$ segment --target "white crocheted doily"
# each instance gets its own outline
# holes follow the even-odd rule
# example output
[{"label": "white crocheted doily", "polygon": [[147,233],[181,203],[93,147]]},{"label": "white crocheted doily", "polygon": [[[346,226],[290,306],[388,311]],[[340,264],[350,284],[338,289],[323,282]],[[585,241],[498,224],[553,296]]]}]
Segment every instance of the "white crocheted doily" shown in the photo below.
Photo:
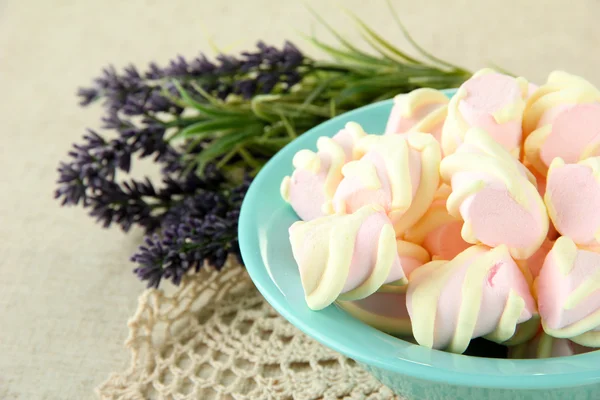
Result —
[{"label": "white crocheted doily", "polygon": [[186,277],[174,294],[168,296],[161,290],[147,290],[140,297],[137,311],[129,322],[130,333],[125,345],[131,353],[131,365],[127,371],[114,374],[96,390],[101,399],[137,399],[141,400],[164,399],[200,399],[205,400],[256,399],[358,399],[381,400],[398,399],[389,390],[352,361],[326,348],[306,336],[278,315],[265,301],[255,288],[244,269],[238,266],[231,265],[218,272],[208,269]]}]

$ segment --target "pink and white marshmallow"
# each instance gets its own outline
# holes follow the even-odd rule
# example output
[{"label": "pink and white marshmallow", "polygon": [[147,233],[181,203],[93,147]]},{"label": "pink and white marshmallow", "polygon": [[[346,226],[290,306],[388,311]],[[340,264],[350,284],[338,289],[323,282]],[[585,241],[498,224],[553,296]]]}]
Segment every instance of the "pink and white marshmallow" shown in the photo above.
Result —
[{"label": "pink and white marshmallow", "polygon": [[439,174],[438,170],[441,157],[439,145],[432,135],[413,132],[403,135],[367,135],[356,144],[356,154],[363,155],[359,160],[350,162],[343,166],[342,171],[343,178],[338,187],[328,208],[331,213],[350,214],[368,204],[374,204],[380,206],[388,213],[398,235],[414,224],[426,211],[433,198],[439,182]]},{"label": "pink and white marshmallow", "polygon": [[393,225],[383,209],[377,206],[367,205],[352,214],[326,216],[309,221],[299,221],[293,224],[289,230],[292,253],[298,265],[302,284],[308,306],[314,310],[325,308],[336,300],[358,300],[373,294],[384,285],[397,286],[406,284],[407,278],[403,268],[415,268],[413,259],[407,260],[400,257]]},{"label": "pink and white marshmallow", "polygon": [[535,179],[531,173],[503,147],[492,139],[483,129],[472,128],[465,134],[464,141],[455,152],[441,161],[440,170],[443,181],[451,185],[452,191],[447,201],[447,208],[450,215],[462,218],[464,222],[460,235],[466,242],[474,244],[484,244],[490,247],[507,245],[513,258],[520,260],[530,258],[540,247],[548,234],[549,222],[545,205],[535,186]]},{"label": "pink and white marshmallow", "polygon": [[324,207],[332,198],[338,185],[342,178],[342,166],[353,159],[354,147],[357,141],[366,135],[360,125],[350,122],[332,138],[326,137],[320,137],[317,141],[317,153],[306,149],[300,151],[293,157],[293,165],[295,169],[292,175],[284,178],[281,185],[281,196],[287,201],[302,220],[311,220],[327,214]]},{"label": "pink and white marshmallow", "polygon": [[465,135],[470,128],[481,128],[487,131],[494,140],[501,145],[515,158],[520,158],[522,135],[522,120],[525,103],[529,90],[528,82],[523,78],[514,78],[494,71],[490,69],[483,69],[474,74],[472,78],[463,83],[451,100],[448,106],[448,112],[442,132],[442,150],[445,155],[453,154],[462,143]]},{"label": "pink and white marshmallow", "polygon": [[446,206],[446,201],[451,192],[451,188],[447,185],[443,184],[438,188],[433,201],[429,208],[423,216],[417,223],[407,230],[403,236],[405,240],[422,246],[431,256],[435,260],[450,260],[470,246],[461,236],[461,231],[463,223],[461,218],[450,215]]},{"label": "pink and white marshmallow", "polygon": [[555,158],[551,164],[549,169],[546,192],[544,198],[549,215],[558,232],[572,239],[576,244],[584,246],[600,246],[600,157],[594,157],[582,161],[576,164],[567,164],[560,158]]},{"label": "pink and white marshmallow", "polygon": [[[508,341],[515,335],[518,325],[530,320],[537,315],[536,305],[528,284],[516,263],[511,257],[507,247],[501,245],[493,249],[482,246],[472,246],[450,261],[433,261],[418,268],[411,274],[407,295],[407,307],[411,320],[414,337],[419,344],[430,348],[441,349],[456,353],[463,353],[473,338],[482,337],[500,343]],[[524,336],[521,340],[527,340],[531,337]]]},{"label": "pink and white marshmallow", "polygon": [[558,338],[569,339],[586,347],[600,347],[600,254],[596,252],[578,248],[571,238],[562,235],[554,244],[553,248],[548,254],[535,282],[535,291],[537,295],[539,311],[544,331],[549,335]]},{"label": "pink and white marshmallow", "polygon": [[420,132],[432,134],[439,142],[441,139],[441,132],[447,113],[448,97],[440,91],[429,88],[419,88],[407,94],[402,94],[395,97],[393,107],[386,125],[385,134],[399,134],[409,132]]},{"label": "pink and white marshmallow", "polygon": [[546,83],[538,88],[530,94],[527,100],[523,116],[523,126],[522,124],[524,138],[528,137],[532,132],[546,124],[551,123],[556,116],[566,109],[574,105],[583,104],[588,104],[600,101],[600,93],[596,87],[588,81],[578,76],[561,71],[553,71],[549,75]]},{"label": "pink and white marshmallow", "polygon": [[575,163],[588,157],[600,155],[600,91],[590,83],[583,79],[560,71],[551,73],[546,84],[540,87],[528,100],[524,113],[523,128],[525,141],[524,146],[524,159],[535,168],[542,176],[546,175],[549,166],[554,158],[560,157],[568,163]]}]

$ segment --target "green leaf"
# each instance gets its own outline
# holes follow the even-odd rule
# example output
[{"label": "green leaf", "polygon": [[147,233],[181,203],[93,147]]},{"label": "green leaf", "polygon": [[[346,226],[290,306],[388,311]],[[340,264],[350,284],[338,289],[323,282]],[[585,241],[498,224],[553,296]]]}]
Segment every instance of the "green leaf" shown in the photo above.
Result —
[{"label": "green leaf", "polygon": [[376,61],[376,58],[362,51],[353,45],[348,41],[332,27],[313,9],[309,5],[305,3],[305,5],[308,9],[313,15],[329,32],[333,34],[336,39],[343,45],[358,56],[359,55],[363,57],[368,60]]},{"label": "green leaf", "polygon": [[[352,107],[357,107],[372,102],[373,98],[377,97],[380,92],[381,94],[381,88],[370,84],[356,84],[345,89],[338,94],[335,98],[336,103],[338,106],[343,104],[352,103]],[[398,89],[398,92],[405,92],[405,90]]]},{"label": "green leaf", "polygon": [[237,147],[243,145],[245,141],[262,134],[263,130],[261,126],[256,125],[239,130],[221,137],[215,140],[207,147],[200,152],[196,158],[199,170],[202,171],[207,164],[216,158],[227,153]]},{"label": "green leaf", "polygon": [[464,72],[469,72],[462,68],[441,59],[428,52],[415,41],[409,32],[401,21],[397,13],[390,0],[387,0],[388,7],[394,19],[401,30],[404,36],[415,49],[422,55],[432,61],[441,65]]},{"label": "green leaf", "polygon": [[226,165],[237,153],[237,149],[233,149],[223,156],[216,165],[216,167],[220,169]]},{"label": "green leaf", "polygon": [[247,118],[233,117],[224,117],[216,119],[203,121],[192,124],[181,130],[173,138],[187,138],[194,137],[201,133],[215,133],[219,131],[228,130],[259,123],[255,120],[251,120]]},{"label": "green leaf", "polygon": [[188,106],[194,108],[205,115],[218,117],[219,116],[238,115],[240,114],[239,110],[238,112],[226,109],[223,107],[218,107],[214,105],[205,104],[198,101],[191,97],[189,93],[185,90],[177,80],[174,80],[173,83],[176,88],[187,105]]},{"label": "green leaf", "polygon": [[223,107],[223,102],[219,99],[213,96],[202,88],[197,82],[191,81],[190,84],[194,89],[195,90],[199,93],[210,103],[215,106],[219,107]]},{"label": "green leaf", "polygon": [[329,102],[330,108],[330,117],[332,118],[336,116],[336,103],[334,99],[332,97]]},{"label": "green leaf", "polygon": [[307,105],[288,103],[274,103],[269,105],[276,115],[287,115],[291,118],[296,118],[304,114],[315,115],[313,116],[329,117],[329,113],[326,107],[322,107],[313,105]]},{"label": "green leaf", "polygon": [[333,47],[325,44],[317,39],[313,37],[304,37],[309,41],[315,46],[328,54],[332,57],[336,59],[345,60],[352,63],[359,64],[372,69],[376,69],[378,66],[385,65],[390,65],[390,63],[385,60],[374,58],[365,59],[365,58],[357,54],[340,50]]},{"label": "green leaf", "polygon": [[[368,67],[352,64],[341,64],[333,62],[325,61],[314,61],[312,65],[315,70],[322,71],[326,73],[335,73],[338,75],[338,79],[343,74],[347,75],[350,73],[361,75],[372,75],[374,70],[373,66]],[[393,69],[390,67],[381,67],[382,71],[386,68]]]},{"label": "green leaf", "polygon": [[253,113],[259,118],[266,121],[271,122],[275,122],[279,119],[277,116],[269,114],[267,110],[268,106],[266,105],[270,102],[280,99],[282,95],[257,95],[252,98],[251,103],[251,108]]},{"label": "green leaf", "polygon": [[391,90],[380,95],[374,99],[373,98],[373,102],[377,102],[390,99],[401,93],[397,90]]},{"label": "green leaf", "polygon": [[281,120],[285,128],[287,133],[290,138],[296,138],[297,136],[297,134],[294,128],[288,119],[282,114],[280,114]]},{"label": "green leaf", "polygon": [[259,157],[265,157],[270,158],[280,150],[290,141],[289,137],[284,139],[288,140],[284,143],[274,143],[258,141],[261,139],[256,139],[252,142],[246,143],[245,147],[246,149]]},{"label": "green leaf", "polygon": [[453,87],[451,86],[443,86],[446,85],[453,85],[461,83],[468,78],[458,75],[424,75],[422,76],[413,76],[408,78],[410,84],[417,85],[423,87],[430,87],[428,86],[439,88],[439,87],[446,88]]},{"label": "green leaf", "polygon": [[399,57],[407,62],[417,64],[421,64],[420,61],[408,55],[401,51],[379,35],[365,23],[355,14],[347,9],[346,11],[355,21],[359,26],[366,34],[370,38],[376,43],[391,53]]},{"label": "green leaf", "polygon": [[338,79],[337,75],[336,77],[331,77],[327,79],[322,80],[320,84],[315,87],[306,97],[302,104],[303,106],[312,104],[328,87],[332,82]]},{"label": "green leaf", "polygon": [[514,73],[504,68],[499,66],[496,64],[492,62],[487,63],[489,64],[491,68],[500,73],[514,77],[518,76]]},{"label": "green leaf", "polygon": [[206,120],[206,115],[201,115],[203,116],[189,117],[190,118],[177,117],[169,121],[164,124],[166,128],[184,128],[197,122],[203,121]]},{"label": "green leaf", "polygon": [[355,81],[355,84],[366,85],[370,85],[376,87],[382,88],[395,87],[401,87],[407,85],[412,74],[396,73],[397,74],[392,74],[372,77],[372,78],[363,79]]}]

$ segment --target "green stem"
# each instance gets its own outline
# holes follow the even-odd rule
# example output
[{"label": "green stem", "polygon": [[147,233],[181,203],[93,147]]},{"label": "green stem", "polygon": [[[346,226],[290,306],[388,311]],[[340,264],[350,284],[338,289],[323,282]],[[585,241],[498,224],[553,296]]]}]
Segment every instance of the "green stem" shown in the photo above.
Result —
[{"label": "green stem", "polygon": [[240,155],[248,165],[254,168],[257,168],[261,166],[261,163],[258,162],[244,147],[240,146],[237,150],[238,154],[240,154]]}]

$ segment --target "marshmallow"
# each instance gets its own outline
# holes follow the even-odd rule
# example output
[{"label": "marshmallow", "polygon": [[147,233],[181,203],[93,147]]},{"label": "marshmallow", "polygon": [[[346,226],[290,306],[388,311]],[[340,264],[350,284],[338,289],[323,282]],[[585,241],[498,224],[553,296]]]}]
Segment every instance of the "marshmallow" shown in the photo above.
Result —
[{"label": "marshmallow", "polygon": [[394,105],[386,125],[385,134],[394,134],[403,133],[411,131],[418,132],[430,133],[440,142],[442,127],[446,117],[447,111],[448,97],[441,92],[437,90],[429,88],[420,88],[409,93],[399,95],[394,98]]},{"label": "marshmallow", "polygon": [[560,71],[556,71],[550,74],[546,84],[536,90],[527,102],[523,117],[524,153],[525,160],[533,166],[541,175],[545,176],[553,159],[560,156],[568,163],[574,163],[591,156],[600,155],[600,100],[600,91],[590,83],[582,78]]},{"label": "marshmallow", "polygon": [[587,158],[600,155],[600,103],[570,105],[562,109],[552,118],[552,122],[546,123],[531,133],[525,141],[525,158],[540,174],[545,175],[551,162],[558,156],[568,163],[574,163]]},{"label": "marshmallow", "polygon": [[445,155],[453,154],[463,141],[465,135],[470,128],[481,128],[487,131],[494,140],[501,145],[515,158],[519,158],[520,154],[522,138],[522,118],[529,89],[527,81],[523,78],[514,78],[496,72],[490,69],[483,69],[476,73],[470,79],[463,83],[451,100],[448,106],[448,114],[442,132],[442,150]]},{"label": "marshmallow", "polygon": [[464,241],[460,234],[463,224],[462,219],[449,214],[446,207],[446,201],[451,192],[451,188],[444,184],[438,190],[431,205],[427,211],[419,221],[405,232],[403,236],[407,241],[421,245],[431,255],[432,259],[450,260],[464,250],[471,246],[470,244]]},{"label": "marshmallow", "polygon": [[[399,255],[397,242],[392,224],[383,209],[376,206],[368,205],[351,214],[321,217],[308,222],[302,221],[295,222],[289,229],[292,252],[298,265],[302,284],[308,306],[314,310],[325,308],[336,300],[356,300],[364,298],[372,294],[385,284],[395,286],[406,284],[407,280],[403,267],[403,261]],[[414,268],[414,260],[407,260],[410,268]]]},{"label": "marshmallow", "polygon": [[526,138],[535,130],[547,124],[551,124],[556,116],[566,109],[574,105],[592,103],[600,101],[600,93],[596,87],[583,78],[560,71],[555,71],[550,74],[546,83],[538,88],[527,100],[523,116],[523,137]]},{"label": "marshmallow", "polygon": [[567,338],[575,342],[588,347],[600,347],[600,253],[579,249],[570,238],[563,236],[557,239],[546,258],[534,285],[538,300],[539,312],[544,330],[548,335],[558,338]]},{"label": "marshmallow", "polygon": [[585,246],[599,246],[600,239],[600,157],[593,157],[575,164],[567,164],[560,158],[554,159],[549,169],[546,194],[544,198],[549,215],[557,231],[570,238],[577,244]]},{"label": "marshmallow", "polygon": [[439,183],[439,164],[441,156],[438,142],[429,134],[412,132],[404,135],[367,135],[356,144],[356,155],[361,156],[360,160],[347,163],[342,169],[343,178],[338,187],[329,206],[330,212],[344,214],[353,212],[368,204],[375,204],[381,206],[388,213],[398,235],[411,226],[425,213],[431,202]]},{"label": "marshmallow", "polygon": [[371,326],[377,329],[392,335],[403,336],[412,334],[410,319],[406,307],[406,293],[393,293],[377,292],[363,299],[354,301],[338,301],[337,304],[344,310],[354,317]]},{"label": "marshmallow", "polygon": [[549,222],[544,203],[535,186],[535,177],[521,164],[483,130],[474,128],[468,131],[462,144],[455,153],[443,159],[440,166],[441,175],[444,182],[451,183],[452,192],[447,201],[447,207],[450,215],[461,218],[465,221],[461,233],[462,237],[467,243],[482,244],[492,247],[504,244],[508,246],[511,254],[515,259],[527,259],[537,251],[545,239],[549,228]]},{"label": "marshmallow", "polygon": [[414,337],[419,344],[430,348],[441,349],[456,353],[464,353],[471,339],[481,337],[500,343],[508,341],[515,333],[518,324],[526,322],[537,314],[535,302],[528,285],[519,268],[510,255],[507,247],[502,245],[492,249],[482,246],[473,246],[462,252],[451,261],[433,261],[422,266],[411,273],[407,296],[407,307],[411,320]]},{"label": "marshmallow", "polygon": [[354,122],[350,122],[332,138],[326,137],[320,137],[317,141],[318,151],[302,150],[293,157],[293,165],[295,169],[291,177],[287,176],[283,179],[280,190],[283,198],[287,201],[302,220],[311,220],[326,215],[324,207],[332,198],[338,185],[342,178],[342,166],[349,161],[353,160],[354,145],[358,140],[366,135],[360,126]]},{"label": "marshmallow", "polygon": [[517,260],[517,264],[521,267],[522,272],[529,282],[532,284],[534,279],[537,277],[547,255],[550,251],[553,245],[553,240],[546,239],[535,253],[528,258],[523,260]]}]

